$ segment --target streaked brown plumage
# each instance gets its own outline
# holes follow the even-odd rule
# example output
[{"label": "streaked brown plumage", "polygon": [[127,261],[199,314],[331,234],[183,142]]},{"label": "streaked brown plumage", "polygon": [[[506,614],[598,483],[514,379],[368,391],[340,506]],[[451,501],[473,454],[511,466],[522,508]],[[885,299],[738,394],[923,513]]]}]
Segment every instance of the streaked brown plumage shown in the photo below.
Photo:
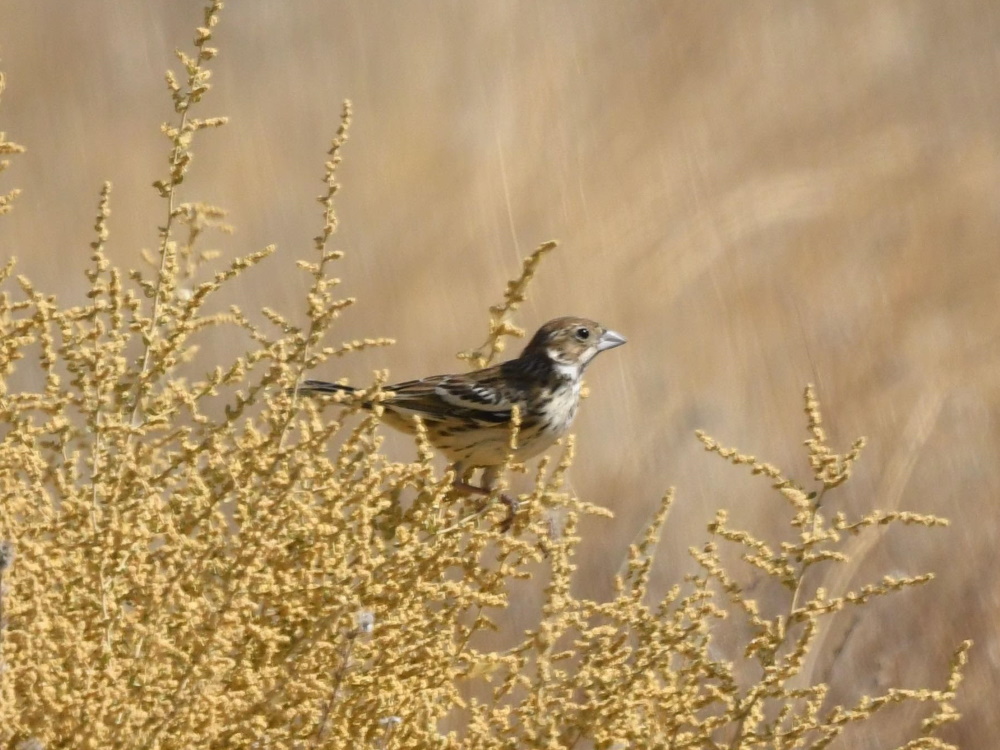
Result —
[{"label": "streaked brown plumage", "polygon": [[[468,373],[434,376],[385,386],[382,421],[409,434],[415,433],[414,416],[419,416],[426,428],[428,440],[453,463],[457,487],[467,492],[488,494],[497,481],[499,472],[508,455],[513,407],[517,406],[521,422],[514,459],[523,461],[539,454],[568,432],[578,407],[583,372],[597,354],[625,343],[625,338],[589,319],[565,317],[549,321],[536,332],[519,357],[495,366]],[[299,394],[354,393],[356,388],[311,379],[298,386]],[[475,468],[484,468],[481,488],[466,482]],[[516,504],[505,496],[504,500],[512,509],[505,526],[509,526]]]}]

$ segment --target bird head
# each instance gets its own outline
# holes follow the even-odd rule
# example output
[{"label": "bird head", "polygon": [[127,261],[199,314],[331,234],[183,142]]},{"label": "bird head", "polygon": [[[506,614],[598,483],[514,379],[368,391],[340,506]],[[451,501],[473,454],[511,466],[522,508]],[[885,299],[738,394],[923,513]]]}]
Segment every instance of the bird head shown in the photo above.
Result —
[{"label": "bird head", "polygon": [[535,356],[543,356],[550,360],[557,369],[569,375],[579,375],[599,353],[626,343],[626,339],[618,333],[604,327],[592,320],[576,317],[562,317],[547,322],[535,334],[525,348],[522,357]]}]

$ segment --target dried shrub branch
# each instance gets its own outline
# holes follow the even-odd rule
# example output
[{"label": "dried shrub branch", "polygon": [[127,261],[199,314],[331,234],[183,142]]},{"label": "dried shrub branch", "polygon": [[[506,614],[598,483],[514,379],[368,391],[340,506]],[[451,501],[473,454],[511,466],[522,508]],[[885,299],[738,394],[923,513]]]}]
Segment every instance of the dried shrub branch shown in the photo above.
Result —
[{"label": "dried shrub branch", "polygon": [[544,256],[559,245],[554,241],[547,241],[542,244],[523,261],[521,274],[508,282],[503,302],[490,307],[489,333],[485,342],[476,349],[458,354],[459,358],[468,361],[473,369],[481,369],[492,363],[496,357],[504,351],[506,346],[505,339],[509,337],[523,338],[525,334],[524,329],[514,324],[510,318],[524,300],[528,286],[533,279]]}]

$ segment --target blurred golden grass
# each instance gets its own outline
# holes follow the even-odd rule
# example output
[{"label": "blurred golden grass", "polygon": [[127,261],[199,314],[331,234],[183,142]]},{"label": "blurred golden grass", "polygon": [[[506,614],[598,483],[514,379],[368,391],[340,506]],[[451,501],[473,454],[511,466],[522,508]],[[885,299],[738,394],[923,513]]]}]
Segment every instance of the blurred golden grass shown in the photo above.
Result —
[{"label": "blurred golden grass", "polygon": [[[890,510],[826,514],[827,493],[847,482],[864,443],[838,455],[829,445],[813,388],[806,390],[810,481],[799,484],[775,466],[701,437],[707,449],[768,479],[787,528],[776,543],[735,527],[721,510],[709,528],[711,540],[691,550],[697,570],[658,594],[651,589],[654,556],[673,498],[669,493],[629,550],[607,599],[576,595],[583,515],[605,515],[565,488],[573,443],[555,467],[542,461],[513,534],[501,535],[451,497],[424,443],[414,463],[391,462],[381,451],[374,416],[349,429],[308,402],[295,408],[285,388],[326,360],[386,343],[382,338],[324,344],[336,319],[353,300],[334,297],[336,176],[351,114],[345,109],[325,167],[322,223],[313,258],[298,265],[308,279],[306,326],[271,308],[263,311],[270,328],[256,324],[238,307],[208,313],[208,303],[272,253],[264,248],[211,273],[216,257],[196,245],[225,215],[215,207],[177,201],[198,132],[224,124],[222,118],[193,118],[191,110],[208,91],[209,45],[221,3],[208,6],[193,56],[180,54],[186,78],[167,77],[177,119],[163,130],[170,141],[169,173],[155,185],[167,211],[152,274],[123,273],[107,256],[111,211],[111,185],[101,191],[85,303],[66,306],[18,276],[21,291],[0,296],[1,372],[0,515],[0,739],[6,746],[57,745],[180,747],[219,745],[426,747],[557,746],[826,747],[854,724],[880,725],[882,710],[901,703],[932,704],[899,742],[901,747],[951,748],[936,732],[957,717],[953,704],[969,644],[960,646],[941,689],[890,688],[837,703],[811,669],[818,638],[848,605],[869,609],[877,599],[930,581],[930,574],[892,575],[851,588],[858,567],[846,552],[849,538],[878,538],[882,526],[942,525],[937,517],[898,510],[897,472],[890,475]],[[508,648],[479,644],[510,603],[514,583],[530,578],[543,591],[539,619]],[[516,327],[508,315],[522,302],[545,243],[491,311],[489,340],[469,358],[492,358]],[[199,354],[197,339],[226,328],[241,331],[249,347],[226,359]],[[726,655],[716,622],[723,617],[743,623],[741,648]],[[751,591],[764,579],[781,594],[761,601]],[[740,583],[739,559],[759,577],[750,587]],[[8,387],[14,370],[34,386],[18,391]]]},{"label": "blurred golden grass", "polygon": [[[24,147],[16,143],[6,140],[6,134],[0,131],[0,157],[22,153],[24,152]],[[9,191],[5,194],[0,194],[0,216],[4,215],[10,212],[12,203],[21,192],[16,188]],[[0,173],[7,169],[10,163],[9,160],[0,158]],[[0,97],[2,97],[5,87],[5,76],[0,72]]]}]

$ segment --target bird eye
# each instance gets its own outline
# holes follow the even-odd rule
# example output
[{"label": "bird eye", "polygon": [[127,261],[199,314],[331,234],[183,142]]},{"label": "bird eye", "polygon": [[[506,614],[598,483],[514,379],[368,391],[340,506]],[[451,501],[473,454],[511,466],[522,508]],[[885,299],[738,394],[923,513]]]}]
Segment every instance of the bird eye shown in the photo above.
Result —
[{"label": "bird eye", "polygon": [[591,334],[590,330],[585,327],[581,327],[576,330],[576,337],[581,341],[586,341],[590,338]]}]

